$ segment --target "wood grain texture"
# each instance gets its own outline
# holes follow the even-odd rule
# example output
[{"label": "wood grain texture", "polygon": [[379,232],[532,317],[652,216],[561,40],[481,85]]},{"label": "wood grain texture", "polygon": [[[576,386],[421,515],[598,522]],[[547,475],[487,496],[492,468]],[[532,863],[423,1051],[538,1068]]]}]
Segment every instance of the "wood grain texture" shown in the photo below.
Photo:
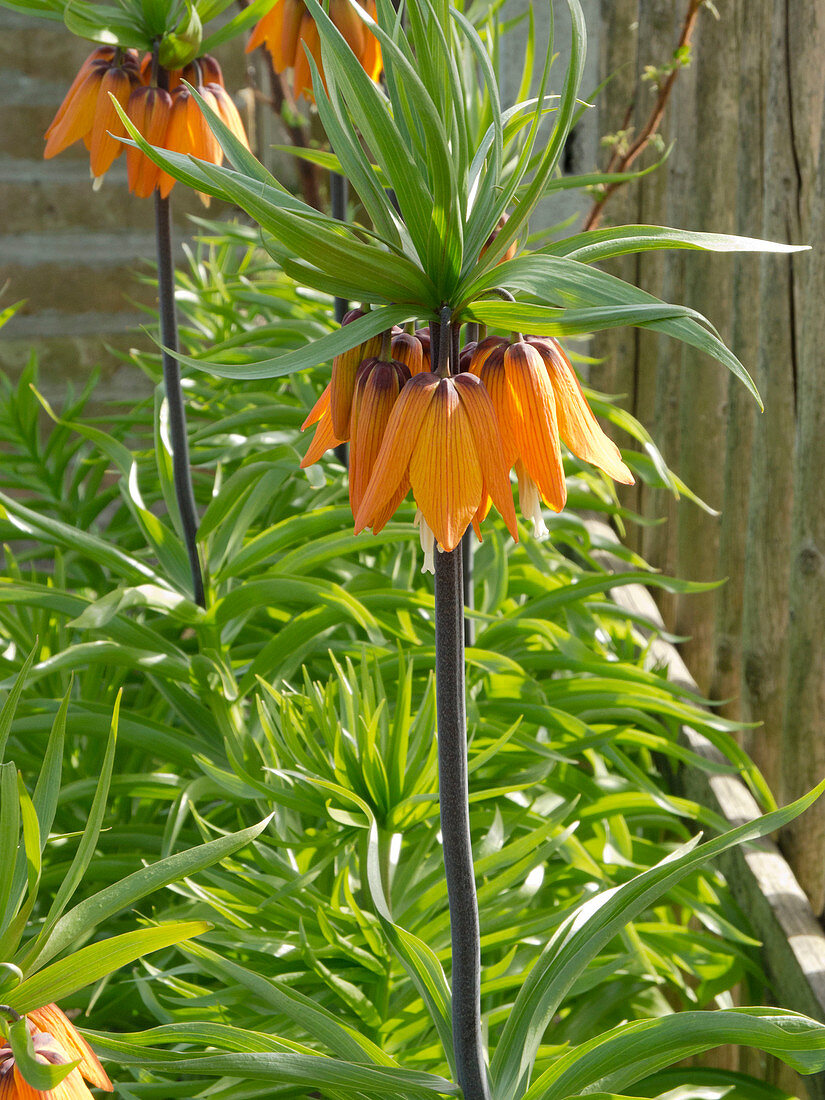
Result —
[{"label": "wood grain texture", "polygon": [[[764,966],[774,985],[777,1003],[820,1020],[825,1020],[825,935],[796,877],[775,843],[768,838],[727,852],[717,861],[738,903],[747,912],[755,935],[762,940]],[[717,811],[734,827],[761,815],[758,804],[739,778],[728,775],[713,775],[683,767],[674,777],[680,793]],[[649,647],[650,664],[667,670],[667,678],[696,692],[697,685],[676,647],[656,637]],[[642,584],[616,588],[610,595],[619,606],[648,619],[657,631],[665,626],[652,595]],[[688,727],[682,727],[681,738],[685,746],[712,762],[725,763],[723,756],[703,735]],[[825,1073],[803,1078],[800,1095],[807,1093],[811,1100],[825,1100]],[[609,527],[601,520],[587,520],[587,528],[603,542],[617,539]],[[621,570],[621,561],[601,550],[594,555],[606,567]]]}]

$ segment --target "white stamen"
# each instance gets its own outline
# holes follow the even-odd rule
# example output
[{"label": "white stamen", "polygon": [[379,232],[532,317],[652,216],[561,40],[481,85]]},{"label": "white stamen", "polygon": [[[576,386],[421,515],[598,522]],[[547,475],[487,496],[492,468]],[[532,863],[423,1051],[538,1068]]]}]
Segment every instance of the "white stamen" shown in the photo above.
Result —
[{"label": "white stamen", "polygon": [[416,518],[419,525],[419,531],[421,547],[424,554],[424,562],[422,566],[421,572],[434,574],[435,570],[434,565],[434,550],[435,544],[434,535],[420,511]]},{"label": "white stamen", "polygon": [[103,184],[104,180],[104,175],[102,175],[97,177],[93,177],[93,182],[92,184],[93,192],[99,191]]},{"label": "white stamen", "polygon": [[544,521],[541,506],[541,500],[535,482],[527,473],[519,470],[518,474],[519,496],[520,509],[524,517],[532,522],[534,538],[545,538],[549,533]]}]

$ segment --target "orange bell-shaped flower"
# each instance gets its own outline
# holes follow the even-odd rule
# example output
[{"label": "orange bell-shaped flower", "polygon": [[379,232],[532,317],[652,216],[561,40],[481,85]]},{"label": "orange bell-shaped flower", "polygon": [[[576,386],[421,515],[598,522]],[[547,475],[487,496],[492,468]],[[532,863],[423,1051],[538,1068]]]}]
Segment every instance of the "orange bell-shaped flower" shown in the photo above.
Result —
[{"label": "orange bell-shaped flower", "polygon": [[[293,92],[296,99],[303,94],[308,100],[313,101],[311,74],[304,47],[310,52],[323,80],[323,69],[318,29],[303,0],[276,0],[275,4],[259,21],[253,30],[246,48],[248,53],[262,44],[269,51],[276,74],[293,68]],[[329,16],[370,78],[377,82],[382,70],[381,45],[359,17],[351,0],[330,0]],[[357,0],[374,20],[377,14],[375,0]]]},{"label": "orange bell-shaped flower", "polygon": [[548,533],[541,512],[541,500],[558,512],[565,506],[567,493],[559,439],[563,440],[575,455],[598,466],[616,480],[629,484],[634,483],[632,475],[621,459],[618,449],[602,431],[591,411],[568,360],[556,342],[531,338],[511,343],[495,338],[489,338],[480,344],[473,359],[473,371],[478,372],[496,410],[507,468],[515,466],[519,484],[519,501],[523,515],[532,521],[535,535],[540,536]]},{"label": "orange bell-shaped flower", "polygon": [[[410,379],[393,408],[370,481],[355,518],[356,532],[370,525],[377,532],[386,520],[388,506],[408,479],[421,515],[422,544],[426,546],[429,531],[443,550],[454,550],[488,492],[513,535],[517,539],[515,513],[493,405],[478,378],[466,373],[446,378],[424,373]],[[432,567],[432,560],[426,560],[425,568]]]},{"label": "orange bell-shaped flower", "polygon": [[[353,516],[357,513],[367,489],[384,437],[391,413],[403,387],[410,378],[410,371],[402,362],[386,361],[373,357],[362,362],[357,373],[350,423],[349,482],[349,495]],[[397,508],[409,489],[409,481],[402,481],[393,497],[385,504],[386,514],[381,514],[376,521],[381,528]]]},{"label": "orange bell-shaped flower", "polygon": [[[169,93],[162,88],[139,85],[132,90],[126,109],[130,119],[150,145],[162,147],[166,138],[172,107],[172,99]],[[129,147],[126,154],[129,190],[139,197],[149,197],[157,186],[161,170],[137,147]]]}]

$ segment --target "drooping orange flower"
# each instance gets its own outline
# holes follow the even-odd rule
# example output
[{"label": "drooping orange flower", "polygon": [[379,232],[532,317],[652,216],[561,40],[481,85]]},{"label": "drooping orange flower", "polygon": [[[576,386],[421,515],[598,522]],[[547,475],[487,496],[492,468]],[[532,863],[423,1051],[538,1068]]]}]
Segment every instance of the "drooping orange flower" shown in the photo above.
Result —
[{"label": "drooping orange flower", "polygon": [[[365,494],[381,447],[392,410],[404,386],[410,379],[410,371],[402,362],[386,361],[373,357],[363,361],[358,370],[353,398],[350,426],[349,479],[349,495],[352,512],[356,515]],[[376,519],[380,529],[395,511],[409,489],[409,482],[405,480],[399,485],[396,493],[387,503],[387,515],[382,514]]]},{"label": "drooping orange flower", "polygon": [[[216,164],[222,163],[223,153],[193,97],[181,84],[182,78],[197,86],[199,93],[239,140],[249,149],[249,143],[238,111],[224,87],[220,64],[208,54],[192,62],[182,70],[168,73],[171,93],[149,84],[152,79],[151,55],[147,54],[140,63],[136,51],[104,46],[93,51],[83,64],[46,133],[45,159],[50,159],[78,140],[84,140],[90,152],[90,165],[96,188],[115,159],[127,147],[117,138],[128,136],[109,95],[114,96],[143,136],[153,145],[196,156]],[[139,197],[149,197],[157,186],[165,198],[174,184],[174,178],[163,172],[138,150],[130,147],[127,154],[129,189]],[[180,99],[177,113],[172,109]]]},{"label": "drooping orange flower", "polygon": [[370,526],[377,533],[392,513],[388,507],[409,481],[419,511],[422,542],[425,552],[425,568],[433,569],[432,538],[444,550],[454,550],[488,494],[502,515],[513,537],[517,538],[515,512],[493,405],[478,377],[465,373],[446,378],[422,372],[405,385],[392,410],[368,486],[355,517],[356,532]]},{"label": "drooping orange flower", "polygon": [[[180,85],[173,91],[168,125],[165,137],[161,145],[171,151],[193,156],[199,159],[218,165],[223,162],[224,154],[196,100],[187,87]],[[221,84],[211,83],[198,86],[196,90],[205,102],[221,119],[248,150],[249,145],[242,122],[233,101]],[[158,188],[162,198],[167,197],[175,183],[175,178],[161,169],[158,175]],[[209,206],[209,196],[200,195],[205,204]]]},{"label": "drooping orange flower", "polygon": [[616,480],[633,485],[633,476],[621,459],[618,449],[600,428],[588,404],[569,361],[556,341],[531,338],[511,343],[493,338],[479,344],[471,366],[489,393],[497,415],[507,468],[514,466],[518,477],[520,507],[524,516],[531,520],[536,536],[548,533],[541,512],[541,499],[556,512],[564,507],[567,493],[559,439],[577,456],[599,467]]},{"label": "drooping orange flower", "polygon": [[[137,128],[151,145],[164,146],[172,108],[172,98],[167,90],[139,84],[132,92],[127,105],[127,113]],[[160,170],[138,147],[128,147],[127,152],[128,189],[139,197],[149,197],[158,185]]]},{"label": "drooping orange flower", "polygon": [[78,1061],[78,1066],[54,1089],[44,1092],[33,1089],[25,1080],[16,1065],[10,1046],[0,1041],[0,1100],[92,1100],[92,1094],[83,1079],[107,1092],[113,1092],[113,1085],[94,1052],[57,1005],[48,1004],[27,1014],[27,1020],[37,1060],[44,1064],[63,1065]]},{"label": "drooping orange flower", "polygon": [[[282,73],[289,69],[293,69],[293,93],[296,99],[301,95],[313,101],[311,74],[304,47],[310,52],[323,80],[323,72],[319,31],[303,0],[277,0],[270,11],[261,18],[254,28],[247,46],[247,53],[263,44],[270,54],[276,73]],[[349,0],[329,0],[329,16],[349,45],[359,62],[372,80],[377,81],[382,70],[381,50],[378,40],[361,21]],[[376,18],[376,0],[357,0],[372,18]]]},{"label": "drooping orange flower", "polygon": [[111,47],[100,47],[92,52],[84,63],[46,132],[45,158],[49,160],[79,140],[84,140],[90,152],[90,167],[97,187],[114,160],[126,147],[112,135],[127,136],[110,98],[110,92],[124,108],[133,88],[140,83],[140,77],[137,52],[133,50],[118,50]]},{"label": "drooping orange flower", "polygon": [[[378,355],[381,351],[383,336],[379,334],[335,357],[333,361],[330,389],[330,409],[334,434],[341,443],[350,439],[349,424],[356,377],[359,366],[365,359]],[[363,309],[352,309],[345,314],[342,321],[342,327],[365,315]]]}]

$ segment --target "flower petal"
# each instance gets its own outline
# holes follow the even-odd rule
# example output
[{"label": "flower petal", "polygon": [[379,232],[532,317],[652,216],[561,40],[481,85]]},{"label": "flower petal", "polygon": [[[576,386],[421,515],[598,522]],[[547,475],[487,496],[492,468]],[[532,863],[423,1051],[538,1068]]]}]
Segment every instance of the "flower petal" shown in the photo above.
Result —
[{"label": "flower petal", "polygon": [[107,70],[100,84],[91,132],[90,160],[92,175],[96,178],[103,176],[117,157],[126,147],[117,138],[126,136],[126,131],[110,98],[110,92],[122,108],[126,108],[134,82],[125,68],[119,67]]},{"label": "flower petal", "polygon": [[404,368],[388,362],[372,359],[362,364],[356,384],[352,411],[349,474],[349,495],[353,516],[357,513],[367,488],[384,436],[390,416],[404,382],[409,377]]},{"label": "flower petal", "polygon": [[211,83],[206,86],[215,98],[218,113],[221,119],[231,131],[236,138],[249,150],[250,146],[242,120],[237,108],[232,98],[220,84]]},{"label": "flower petal", "polygon": [[405,385],[392,410],[367,488],[355,518],[356,533],[368,526],[373,526],[408,478],[411,457],[422,426],[423,420],[441,381],[438,376],[431,374],[418,374]]},{"label": "flower petal", "polygon": [[548,339],[529,341],[539,352],[544,363],[553,389],[560,437],[570,450],[580,458],[598,467],[615,480],[625,484],[634,484],[633,475],[622,460],[618,447],[602,430],[590,408],[577,377],[565,353],[556,341]]},{"label": "flower petal", "polygon": [[[188,154],[191,150],[187,114],[187,102],[191,97],[187,89],[181,86],[172,93],[172,106],[166,136],[163,143],[163,148],[179,153]],[[162,198],[166,198],[176,182],[174,177],[161,169],[158,179],[158,189]]]},{"label": "flower petal", "polygon": [[73,94],[64,101],[65,108],[59,118],[57,116],[48,130],[44,158],[49,160],[80,139],[90,133],[94,120],[98,97],[105,71],[100,65],[92,65]]},{"label": "flower petal", "polygon": [[492,402],[496,417],[502,446],[505,467],[508,471],[518,458],[518,448],[514,435],[515,415],[509,382],[507,380],[503,357],[506,344],[491,352],[484,361],[481,369],[480,378]]},{"label": "flower petal", "polygon": [[260,19],[253,29],[246,47],[246,53],[250,53],[260,45],[266,45],[272,57],[277,73],[283,70],[276,65],[276,51],[279,58],[281,52],[280,41],[285,5],[284,0],[276,0],[275,6]]},{"label": "flower petal", "polygon": [[443,550],[450,551],[456,547],[479,506],[482,493],[482,478],[479,459],[474,442],[470,419],[460,399],[453,378],[441,379],[425,413],[410,461],[410,480],[416,503]]},{"label": "flower petal", "polygon": [[495,411],[491,400],[480,379],[469,373],[455,375],[453,381],[469,420],[483,478],[485,496],[489,494],[503,518],[513,538],[518,541],[517,524],[511,488]]},{"label": "flower petal", "polygon": [[72,99],[93,67],[95,62],[105,62],[104,66],[96,66],[101,68],[101,78],[107,64],[111,63],[116,53],[116,46],[101,46],[92,51],[82,64],[54,117],[44,135],[47,138],[64,117],[70,108]]},{"label": "flower petal", "polygon": [[[172,106],[171,96],[165,90],[155,87],[138,86],[131,93],[127,107],[127,113],[136,127],[151,145],[162,146],[167,133]],[[149,197],[158,183],[160,169],[138,148],[129,147],[126,154],[129,189],[139,197]]]},{"label": "flower petal", "polygon": [[321,56],[320,35],[314,20],[308,12],[304,12],[300,26],[300,37],[295,52],[293,93],[296,100],[302,95],[310,102],[314,102],[314,97],[312,91],[312,77],[306,51],[312,56],[322,78],[323,72]]},{"label": "flower petal", "polygon": [[301,426],[301,431],[317,423],[325,413],[329,412],[330,404],[330,396],[331,384],[327,384],[324,390]]},{"label": "flower petal", "polygon": [[511,345],[504,353],[504,363],[513,414],[512,429],[519,456],[546,503],[555,511],[561,511],[566,501],[566,486],[559,444],[554,395],[542,358],[534,347],[522,341]]},{"label": "flower petal", "polygon": [[300,464],[300,468],[304,469],[318,461],[326,451],[339,445],[344,442],[335,435],[330,416],[325,413],[319,421],[314,435],[307,452]]}]

